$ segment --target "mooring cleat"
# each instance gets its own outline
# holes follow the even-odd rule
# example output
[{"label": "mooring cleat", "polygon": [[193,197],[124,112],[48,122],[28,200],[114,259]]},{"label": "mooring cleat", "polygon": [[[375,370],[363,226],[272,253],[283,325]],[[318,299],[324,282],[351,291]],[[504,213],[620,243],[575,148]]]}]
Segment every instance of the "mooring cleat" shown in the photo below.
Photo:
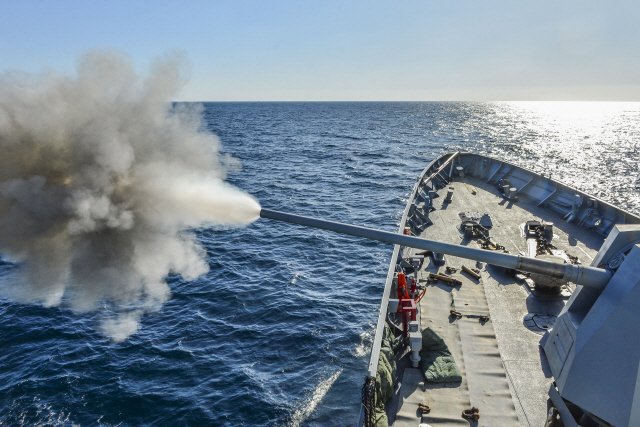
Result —
[{"label": "mooring cleat", "polygon": [[474,406],[474,407],[462,411],[462,416],[463,418],[472,419],[477,421],[480,417],[478,408]]},{"label": "mooring cleat", "polygon": [[451,310],[450,312],[450,316],[454,317],[458,319],[462,318],[462,314],[461,313],[454,310]]},{"label": "mooring cleat", "polygon": [[470,410],[464,410],[462,413],[462,417],[465,418],[475,420],[477,421],[480,418],[479,413],[474,412],[470,412]]},{"label": "mooring cleat", "polygon": [[431,411],[430,407],[422,403],[420,403],[418,408],[421,413],[427,413]]}]

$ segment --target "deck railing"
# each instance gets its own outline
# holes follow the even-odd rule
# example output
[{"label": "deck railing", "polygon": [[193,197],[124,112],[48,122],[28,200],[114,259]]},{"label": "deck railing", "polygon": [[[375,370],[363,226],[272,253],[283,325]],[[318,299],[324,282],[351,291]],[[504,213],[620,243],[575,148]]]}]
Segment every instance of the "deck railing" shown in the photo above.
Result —
[{"label": "deck railing", "polygon": [[[400,249],[400,245],[394,245],[394,248],[384,288],[382,301],[380,306],[375,335],[372,347],[367,376],[371,378],[375,379],[377,372],[382,339],[386,320],[391,289],[395,272],[396,264]],[[446,167],[453,162],[459,152],[449,153],[442,155],[431,162],[422,172],[417,179],[408,202],[403,213],[399,228],[398,233],[403,234],[409,210],[419,188],[423,186],[436,174],[443,173],[448,176],[453,167],[447,172]],[[359,426],[363,426],[364,416],[364,406],[361,406],[359,421]],[[427,176],[427,182],[423,182],[426,174]],[[436,171],[434,167],[437,166]]]}]

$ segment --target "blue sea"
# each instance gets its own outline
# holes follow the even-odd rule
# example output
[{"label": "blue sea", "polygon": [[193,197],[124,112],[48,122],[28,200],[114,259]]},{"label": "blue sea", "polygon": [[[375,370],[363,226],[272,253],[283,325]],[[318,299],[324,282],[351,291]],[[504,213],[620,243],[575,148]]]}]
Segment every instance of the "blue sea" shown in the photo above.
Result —
[{"label": "blue sea", "polygon": [[[0,425],[73,426],[356,426],[360,408],[360,395],[392,246],[261,219],[246,228],[202,228],[194,231],[207,251],[210,273],[189,283],[178,277],[168,277],[173,297],[158,311],[144,315],[137,333],[124,342],[114,344],[98,332],[96,314],[76,314],[69,309],[22,305],[0,298]],[[432,159],[448,151],[467,150],[502,158],[588,191],[636,214],[640,213],[640,103],[533,102],[529,103],[431,102],[424,103],[366,102],[360,103],[204,103],[204,125],[221,139],[223,152],[237,159],[242,167],[230,174],[228,181],[256,197],[264,207],[396,232],[408,195],[419,173]],[[12,266],[0,262],[0,275]]]}]

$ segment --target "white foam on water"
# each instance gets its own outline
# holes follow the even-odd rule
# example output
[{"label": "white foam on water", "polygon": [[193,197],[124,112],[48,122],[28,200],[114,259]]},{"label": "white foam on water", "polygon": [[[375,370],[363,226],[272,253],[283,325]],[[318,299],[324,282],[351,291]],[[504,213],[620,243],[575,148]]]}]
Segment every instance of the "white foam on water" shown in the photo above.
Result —
[{"label": "white foam on water", "polygon": [[371,350],[375,333],[375,329],[373,329],[373,325],[369,325],[372,329],[360,333],[360,343],[357,345],[352,353],[356,357],[363,357],[369,355]]},{"label": "white foam on water", "polygon": [[316,388],[310,398],[304,401],[302,407],[295,412],[288,424],[289,427],[299,427],[313,412],[317,406],[322,400],[340,375],[344,369],[341,368],[332,374],[327,378],[321,381]]}]

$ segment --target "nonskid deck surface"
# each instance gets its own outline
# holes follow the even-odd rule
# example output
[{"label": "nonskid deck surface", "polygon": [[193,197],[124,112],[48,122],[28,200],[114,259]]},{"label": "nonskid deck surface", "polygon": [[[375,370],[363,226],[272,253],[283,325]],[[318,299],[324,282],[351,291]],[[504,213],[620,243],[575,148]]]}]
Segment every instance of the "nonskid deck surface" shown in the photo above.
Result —
[{"label": "nonskid deck surface", "polygon": [[[394,399],[386,406],[390,424],[396,427],[417,426],[421,423],[437,426],[543,426],[546,419],[549,386],[553,379],[539,343],[541,336],[525,327],[524,319],[527,314],[558,315],[568,298],[560,297],[538,297],[531,293],[528,286],[490,266],[482,265],[480,282],[460,272],[460,266],[476,267],[475,262],[446,255],[446,265],[436,266],[427,258],[419,273],[419,284],[427,286],[426,294],[418,306],[421,330],[429,326],[445,340],[463,375],[463,383],[443,385],[425,384],[421,371],[409,367],[408,354],[399,357],[399,382]],[[480,180],[468,176],[459,178],[437,193],[441,196],[434,200],[435,209],[428,217],[434,222],[419,237],[478,247],[477,241],[465,239],[461,231],[459,213],[467,211],[489,213],[493,221],[490,236],[513,254],[526,254],[527,247],[520,226],[530,220],[543,220],[554,223],[554,245],[571,255],[577,256],[584,265],[589,265],[603,241],[602,236],[566,222],[557,214],[525,199],[514,202],[503,198],[496,187]],[[451,288],[445,284],[426,284],[429,272],[444,271],[446,266],[458,268],[453,276],[462,281],[462,286]],[[480,419],[476,421],[462,419],[462,410],[476,405],[480,410]],[[420,402],[429,405],[432,412],[420,416],[417,407]],[[453,200],[444,204],[446,192],[453,187]],[[455,320],[448,315],[453,308],[464,316]],[[490,320],[482,323],[478,317],[489,314]]]}]

